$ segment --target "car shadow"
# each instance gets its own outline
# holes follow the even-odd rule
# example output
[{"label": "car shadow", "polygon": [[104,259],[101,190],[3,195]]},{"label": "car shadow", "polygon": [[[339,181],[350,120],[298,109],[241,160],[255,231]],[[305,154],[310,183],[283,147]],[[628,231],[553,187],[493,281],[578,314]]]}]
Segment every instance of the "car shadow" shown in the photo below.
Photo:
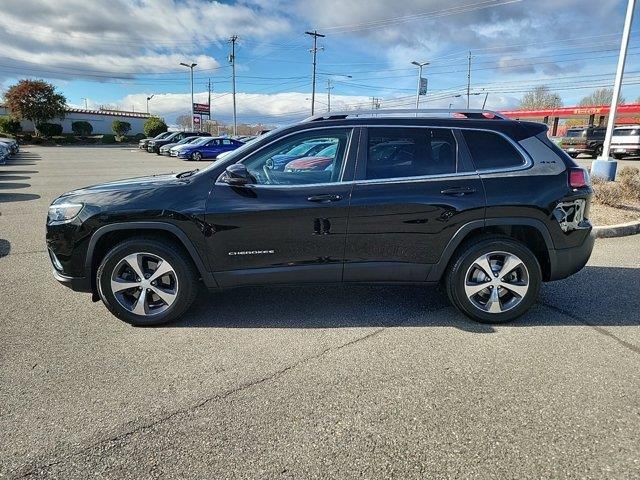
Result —
[{"label": "car shadow", "polygon": [[11,244],[8,240],[0,238],[0,258],[2,258],[9,255],[11,250]]},{"label": "car shadow", "polygon": [[[411,327],[449,326],[475,333],[491,333],[496,331],[495,326],[476,323],[468,319],[450,306],[446,295],[439,288],[420,286],[376,286],[337,285],[333,286],[293,286],[245,287],[221,291],[202,291],[193,307],[180,320],[166,327],[174,328],[344,328],[401,326]],[[522,317],[506,325],[510,327],[577,325],[617,326],[640,325],[640,316],[635,313],[640,310],[640,268],[587,267],[576,275],[563,281],[553,282],[544,285],[537,305]],[[616,294],[602,295],[602,285],[611,285]]]}]

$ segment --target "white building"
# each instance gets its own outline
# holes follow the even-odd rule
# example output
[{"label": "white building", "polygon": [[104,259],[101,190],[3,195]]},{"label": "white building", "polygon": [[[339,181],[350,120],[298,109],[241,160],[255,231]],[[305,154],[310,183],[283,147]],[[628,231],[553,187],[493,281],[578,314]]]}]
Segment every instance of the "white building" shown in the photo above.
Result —
[{"label": "white building", "polygon": [[[63,127],[63,133],[73,133],[72,127],[72,123],[76,121],[87,121],[93,126],[93,134],[113,134],[112,127],[112,122],[115,120],[125,121],[131,124],[131,130],[127,135],[135,135],[139,133],[143,133],[143,128],[144,122],[151,116],[146,113],[109,110],[104,109],[98,110],[90,110],[71,108],[67,108],[64,120],[54,119],[48,121],[51,123],[60,123]],[[21,123],[23,132],[34,132],[34,126],[31,121],[23,120]],[[9,115],[8,108],[4,105],[0,104],[0,116]]]}]

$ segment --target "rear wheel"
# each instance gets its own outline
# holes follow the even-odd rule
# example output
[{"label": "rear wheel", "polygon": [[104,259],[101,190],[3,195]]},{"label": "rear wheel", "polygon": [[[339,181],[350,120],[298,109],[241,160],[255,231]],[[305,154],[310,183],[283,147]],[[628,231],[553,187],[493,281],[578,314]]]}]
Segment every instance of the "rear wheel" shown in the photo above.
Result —
[{"label": "rear wheel", "polygon": [[623,158],[624,156],[624,155],[616,153],[614,153],[610,155],[615,159],[619,160]]},{"label": "rear wheel", "polygon": [[170,242],[151,238],[133,238],[117,245],[106,254],[97,272],[97,283],[99,295],[107,308],[118,318],[134,325],[141,326],[156,325],[172,321],[180,317],[192,305],[197,293],[197,273],[191,261],[180,247]]},{"label": "rear wheel", "polygon": [[599,158],[602,154],[603,150],[603,146],[601,145],[595,148],[593,155],[593,158]]},{"label": "rear wheel", "polygon": [[467,244],[455,257],[445,277],[446,288],[450,301],[463,313],[473,320],[484,323],[506,323],[524,314],[536,301],[542,278],[540,266],[534,254],[523,244],[506,237],[494,237]]}]

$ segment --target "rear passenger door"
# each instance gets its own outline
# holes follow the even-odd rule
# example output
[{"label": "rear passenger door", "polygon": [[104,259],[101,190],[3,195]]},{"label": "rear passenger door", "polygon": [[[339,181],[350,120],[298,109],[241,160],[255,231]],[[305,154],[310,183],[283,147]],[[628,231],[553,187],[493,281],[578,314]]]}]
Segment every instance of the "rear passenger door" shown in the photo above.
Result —
[{"label": "rear passenger door", "polygon": [[432,265],[438,261],[447,243],[458,229],[468,221],[484,219],[485,198],[480,178],[473,168],[466,150],[459,148],[460,137],[458,132],[448,127],[369,127],[362,134],[355,181],[351,199],[343,279],[347,281],[425,281]]}]

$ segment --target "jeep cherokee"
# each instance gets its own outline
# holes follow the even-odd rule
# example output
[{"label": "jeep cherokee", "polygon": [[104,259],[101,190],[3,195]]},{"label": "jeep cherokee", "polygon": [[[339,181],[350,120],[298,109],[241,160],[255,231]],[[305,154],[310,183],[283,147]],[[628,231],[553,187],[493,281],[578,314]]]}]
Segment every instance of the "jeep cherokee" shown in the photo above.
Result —
[{"label": "jeep cherokee", "polygon": [[[383,282],[421,284],[443,284],[452,304],[467,316],[481,322],[502,323],[523,315],[536,300],[541,282],[562,279],[582,269],[594,248],[588,209],[592,193],[587,173],[547,138],[545,124],[509,120],[489,111],[378,111],[328,113],[273,131],[238,149],[204,169],[118,181],[72,191],[57,198],[49,208],[46,238],[55,278],[74,290],[92,293],[96,302],[99,298],[116,317],[135,325],[154,325],[178,319],[191,306],[200,284],[215,289],[245,285],[276,284]],[[269,168],[274,156],[319,139],[336,143],[335,152],[322,168],[283,170]]]}]

